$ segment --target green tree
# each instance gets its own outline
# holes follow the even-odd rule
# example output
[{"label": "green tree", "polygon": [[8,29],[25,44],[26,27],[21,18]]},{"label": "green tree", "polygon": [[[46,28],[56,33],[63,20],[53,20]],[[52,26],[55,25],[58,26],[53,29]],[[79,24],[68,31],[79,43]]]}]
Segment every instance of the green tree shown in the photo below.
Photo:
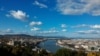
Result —
[{"label": "green tree", "polygon": [[47,51],[43,49],[39,54],[39,56],[47,56],[48,55]]},{"label": "green tree", "polygon": [[59,49],[54,56],[71,56],[72,51],[68,49],[64,48],[60,49]]}]

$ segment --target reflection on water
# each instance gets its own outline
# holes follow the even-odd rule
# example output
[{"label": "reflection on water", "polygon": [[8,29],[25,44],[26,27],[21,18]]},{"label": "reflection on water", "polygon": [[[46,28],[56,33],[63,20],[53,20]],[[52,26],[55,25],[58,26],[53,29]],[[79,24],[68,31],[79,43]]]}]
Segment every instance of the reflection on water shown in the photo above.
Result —
[{"label": "reflection on water", "polygon": [[53,53],[54,53],[59,49],[61,48],[57,45],[56,44],[56,40],[47,40],[47,41],[40,43],[40,45],[39,46]]}]

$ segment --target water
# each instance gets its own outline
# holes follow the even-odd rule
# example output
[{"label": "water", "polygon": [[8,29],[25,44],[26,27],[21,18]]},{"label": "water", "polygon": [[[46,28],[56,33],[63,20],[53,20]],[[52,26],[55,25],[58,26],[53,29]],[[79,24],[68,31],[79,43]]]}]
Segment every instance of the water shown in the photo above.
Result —
[{"label": "water", "polygon": [[39,46],[53,53],[55,53],[58,49],[62,48],[60,46],[56,45],[56,40],[48,40],[44,42],[41,42]]}]

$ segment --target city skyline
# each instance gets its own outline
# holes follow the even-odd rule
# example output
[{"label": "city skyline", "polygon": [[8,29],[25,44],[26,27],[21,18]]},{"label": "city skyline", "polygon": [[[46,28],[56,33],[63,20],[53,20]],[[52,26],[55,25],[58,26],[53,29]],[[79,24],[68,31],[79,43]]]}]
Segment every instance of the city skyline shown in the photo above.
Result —
[{"label": "city skyline", "polygon": [[23,0],[0,0],[0,34],[26,34],[33,35],[54,36],[58,36],[75,37],[99,37],[100,35],[100,7],[99,9],[100,4],[100,0],[69,0]]}]

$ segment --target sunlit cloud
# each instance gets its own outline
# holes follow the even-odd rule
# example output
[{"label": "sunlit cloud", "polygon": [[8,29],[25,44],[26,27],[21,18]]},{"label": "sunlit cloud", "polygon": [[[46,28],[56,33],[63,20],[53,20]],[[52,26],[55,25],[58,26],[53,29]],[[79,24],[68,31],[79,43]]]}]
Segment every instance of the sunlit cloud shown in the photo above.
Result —
[{"label": "sunlit cloud", "polygon": [[10,17],[10,16],[16,19],[21,20],[25,20],[30,16],[28,15],[24,12],[20,10],[15,11],[17,10],[12,10],[8,12],[10,13],[5,15],[8,17]]},{"label": "sunlit cloud", "polygon": [[31,21],[29,25],[32,26],[42,25],[43,23],[40,21],[37,22],[33,21],[32,22]]},{"label": "sunlit cloud", "polygon": [[44,4],[37,1],[34,1],[33,5],[39,6],[41,8],[48,8],[48,6]]},{"label": "sunlit cloud", "polygon": [[34,27],[30,30],[33,31],[39,31],[40,29],[41,28]]},{"label": "sunlit cloud", "polygon": [[68,30],[66,29],[62,29],[63,32],[66,32]]},{"label": "sunlit cloud", "polygon": [[82,34],[100,34],[100,31],[96,30],[85,30],[83,31],[77,31],[77,33]]},{"label": "sunlit cloud", "polygon": [[96,1],[92,0],[76,0],[78,1],[74,0],[57,0],[57,10],[63,14],[66,15],[75,15],[88,14],[95,16],[100,16],[100,7],[99,9],[100,4],[100,0],[94,0]]},{"label": "sunlit cloud", "polygon": [[62,29],[63,28],[66,28],[68,26],[65,24],[61,24]]}]

